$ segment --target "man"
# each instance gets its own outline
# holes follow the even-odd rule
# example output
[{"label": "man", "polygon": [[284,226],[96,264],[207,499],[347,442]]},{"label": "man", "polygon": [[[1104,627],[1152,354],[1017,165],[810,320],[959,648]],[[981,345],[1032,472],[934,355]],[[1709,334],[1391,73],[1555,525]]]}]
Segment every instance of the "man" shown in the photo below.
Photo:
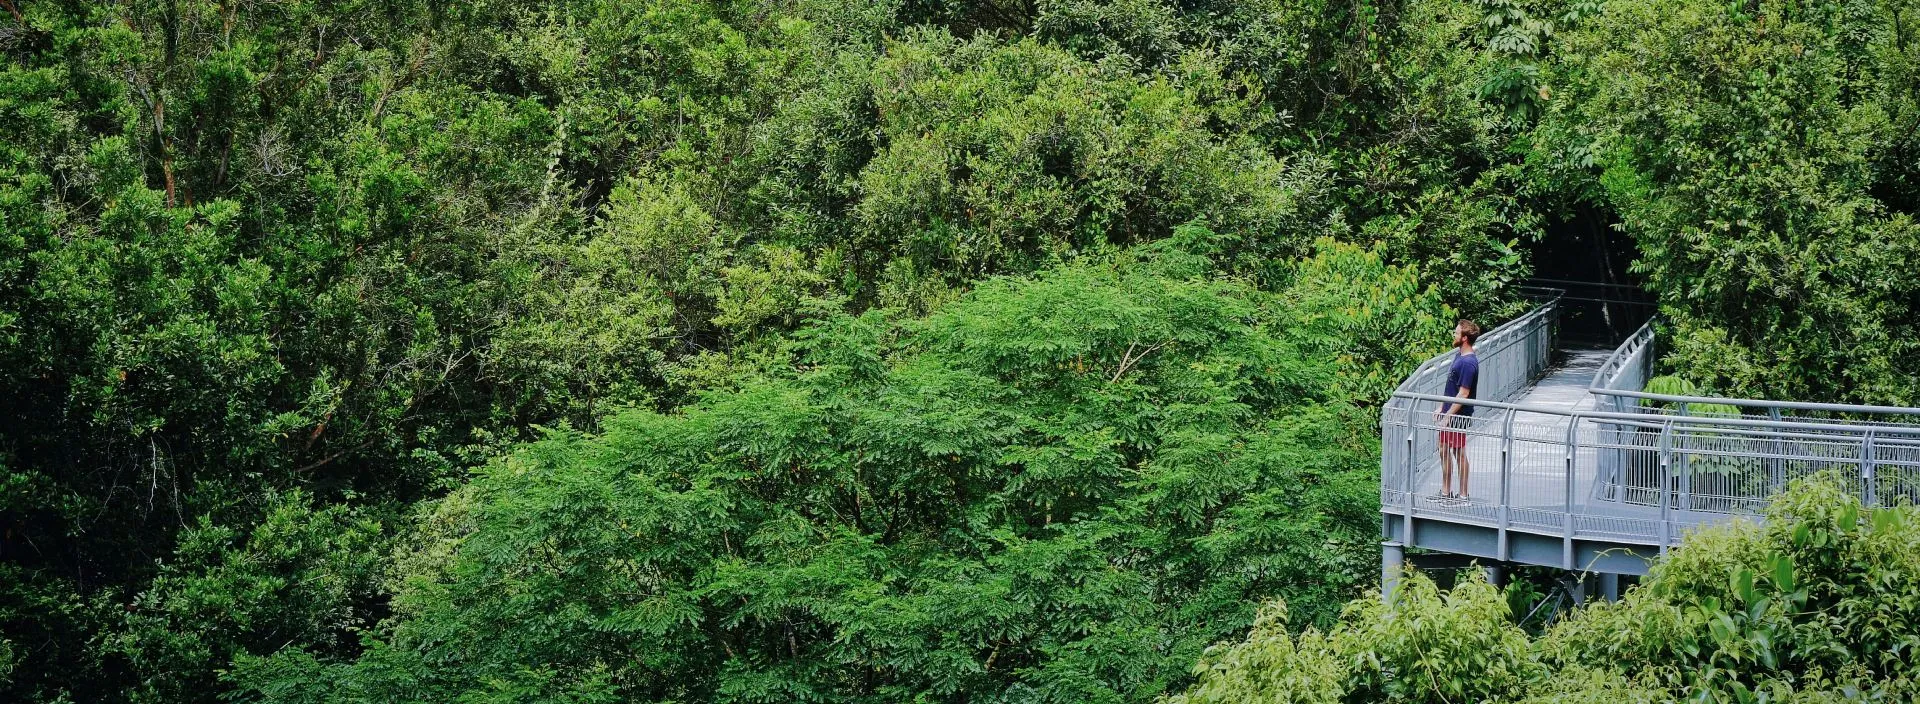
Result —
[{"label": "man", "polygon": [[[1474,409],[1473,405],[1457,402],[1442,403],[1435,413],[1435,425],[1439,428],[1438,441],[1442,474],[1442,499],[1468,500],[1468,479],[1469,467],[1464,430],[1470,423]],[[1480,327],[1471,320],[1460,319],[1455,327],[1453,344],[1459,350],[1449,370],[1444,393],[1450,398],[1472,399],[1477,385],[1478,361],[1474,345],[1481,333]],[[1459,472],[1459,493],[1453,493],[1453,475],[1456,464]]]}]

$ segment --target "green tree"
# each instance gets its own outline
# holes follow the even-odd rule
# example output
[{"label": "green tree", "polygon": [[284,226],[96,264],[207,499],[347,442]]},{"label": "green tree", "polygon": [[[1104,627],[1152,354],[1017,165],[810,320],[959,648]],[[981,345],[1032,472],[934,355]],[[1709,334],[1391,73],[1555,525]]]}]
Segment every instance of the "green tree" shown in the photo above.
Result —
[{"label": "green tree", "polygon": [[[1236,280],[1213,278],[1208,257],[1171,245],[1152,255],[1070,265],[1030,279],[992,279],[923,320],[839,316],[803,329],[783,351],[788,359],[676,413],[633,411],[609,417],[603,435],[559,431],[496,462],[414,533],[393,621],[368,653],[351,661],[295,650],[243,661],[235,680],[270,700],[679,699],[866,701],[1009,698],[1061,701],[1143,701],[1178,685],[1203,645],[1247,626],[1258,598],[1286,595],[1319,622],[1371,575],[1373,454],[1365,413],[1339,399],[1334,346],[1306,343],[1303,316],[1326,317]],[[1328,242],[1319,258],[1295,272],[1299,291],[1337,291],[1390,273],[1375,255]],[[1406,332],[1435,341],[1447,318],[1432,294],[1405,297],[1384,314],[1422,322]],[[1183,242],[1218,242],[1191,228]]]},{"label": "green tree", "polygon": [[381,523],[364,515],[365,511],[343,503],[316,508],[308,495],[295,493],[268,497],[265,519],[246,535],[204,519],[183,533],[174,558],[161,566],[159,575],[125,609],[124,622],[95,641],[97,658],[127,661],[127,666],[146,675],[140,685],[124,694],[132,701],[179,702],[202,696],[217,684],[209,663],[228,663],[237,655],[270,653],[292,642],[320,652],[355,652],[358,632],[371,627],[387,549]]},{"label": "green tree", "polygon": [[1920,243],[1903,155],[1914,138],[1913,77],[1920,54],[1914,39],[1915,10],[1909,3],[1773,1],[1723,6],[1672,0],[1614,2],[1566,37],[1550,86],[1556,91],[1536,140],[1535,157],[1549,171],[1580,174],[1640,246],[1635,266],[1660,301],[1671,345],[1667,364],[1711,390],[1781,398],[1810,398],[1900,404],[1919,399],[1913,278],[1905,273]]},{"label": "green tree", "polygon": [[[1246,130],[1275,152],[1308,154],[1326,163],[1328,196],[1342,217],[1343,228],[1324,233],[1360,242],[1384,242],[1391,262],[1422,266],[1450,303],[1474,316],[1496,317],[1529,267],[1517,250],[1522,241],[1540,238],[1556,194],[1537,190],[1520,168],[1515,141],[1526,134],[1528,111],[1510,111],[1504,90],[1488,90],[1535,60],[1533,49],[1501,38],[1516,33],[1497,29],[1496,9],[1454,0],[1392,0],[1358,3],[1318,2],[1172,2],[1164,0],[1068,0],[1036,3],[1033,34],[1085,55],[1188,85],[1217,108],[1219,129]],[[1530,40],[1543,23],[1525,22]]]}]

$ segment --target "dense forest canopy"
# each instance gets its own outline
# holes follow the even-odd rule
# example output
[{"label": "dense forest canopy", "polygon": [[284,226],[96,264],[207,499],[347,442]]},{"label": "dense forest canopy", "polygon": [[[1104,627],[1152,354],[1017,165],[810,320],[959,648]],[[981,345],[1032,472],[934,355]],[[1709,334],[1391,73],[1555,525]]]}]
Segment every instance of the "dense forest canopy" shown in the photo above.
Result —
[{"label": "dense forest canopy", "polygon": [[1424,0],[1193,2],[1154,0],[571,0],[501,3],[0,0],[0,656],[0,699],[23,701],[1146,701],[1185,690],[1208,643],[1276,632],[1257,605],[1285,598],[1291,628],[1325,627],[1374,580],[1376,404],[1465,314],[1491,324],[1519,309],[1530,257],[1576,228],[1617,230],[1662,316],[1665,369],[1712,393],[1920,405],[1920,28],[1920,8],[1900,0]]},{"label": "dense forest canopy", "polygon": [[[1372,453],[1335,394],[1338,363],[1299,332],[1310,317],[1348,304],[1325,296],[1394,279],[1367,253],[1330,242],[1278,295],[1204,276],[1206,259],[1066,266],[1029,281],[992,280],[926,319],[895,323],[879,313],[831,320],[798,332],[772,373],[752,376],[669,415],[639,409],[610,416],[598,438],[558,432],[493,464],[438,508],[431,531],[401,549],[409,580],[396,591],[392,637],[350,668],[317,666],[306,653],[246,664],[241,681],[326,699],[443,701],[504,687],[616,700],[901,701],[924,695],[967,698],[986,691],[1056,701],[1125,701],[1149,698],[1182,678],[1202,649],[1245,625],[1258,594],[1289,593],[1324,618],[1374,569],[1375,487],[1364,472]],[[1407,285],[1380,313],[1400,316],[1396,330],[1431,334],[1440,304]],[[1354,331],[1366,325],[1351,312],[1319,326]]]}]

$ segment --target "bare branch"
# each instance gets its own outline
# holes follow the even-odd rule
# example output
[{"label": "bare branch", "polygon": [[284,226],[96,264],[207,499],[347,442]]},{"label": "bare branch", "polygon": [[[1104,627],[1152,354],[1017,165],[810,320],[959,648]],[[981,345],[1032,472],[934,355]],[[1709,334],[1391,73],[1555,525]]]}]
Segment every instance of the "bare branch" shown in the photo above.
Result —
[{"label": "bare branch", "polygon": [[1168,340],[1150,346],[1140,351],[1136,357],[1134,352],[1138,343],[1130,343],[1127,351],[1123,353],[1121,362],[1116,371],[1110,379],[1109,384],[1115,383],[1129,370],[1148,355],[1172,342],[1172,340]]}]

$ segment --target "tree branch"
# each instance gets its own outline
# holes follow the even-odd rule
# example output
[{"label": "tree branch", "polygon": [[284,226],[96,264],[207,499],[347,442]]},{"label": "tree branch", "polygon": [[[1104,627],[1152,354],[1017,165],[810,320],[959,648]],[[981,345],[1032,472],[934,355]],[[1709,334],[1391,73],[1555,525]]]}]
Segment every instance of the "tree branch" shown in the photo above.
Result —
[{"label": "tree branch", "polygon": [[347,454],[363,449],[373,444],[374,440],[370,439],[355,446],[342,450],[316,462],[293,470],[294,474],[303,473],[319,468],[332,462]]},{"label": "tree branch", "polygon": [[1138,343],[1130,343],[1128,349],[1123,355],[1121,362],[1115,373],[1109,380],[1109,384],[1115,383],[1129,370],[1148,355],[1173,341],[1169,340],[1152,345],[1141,351],[1136,357],[1133,353]]}]

